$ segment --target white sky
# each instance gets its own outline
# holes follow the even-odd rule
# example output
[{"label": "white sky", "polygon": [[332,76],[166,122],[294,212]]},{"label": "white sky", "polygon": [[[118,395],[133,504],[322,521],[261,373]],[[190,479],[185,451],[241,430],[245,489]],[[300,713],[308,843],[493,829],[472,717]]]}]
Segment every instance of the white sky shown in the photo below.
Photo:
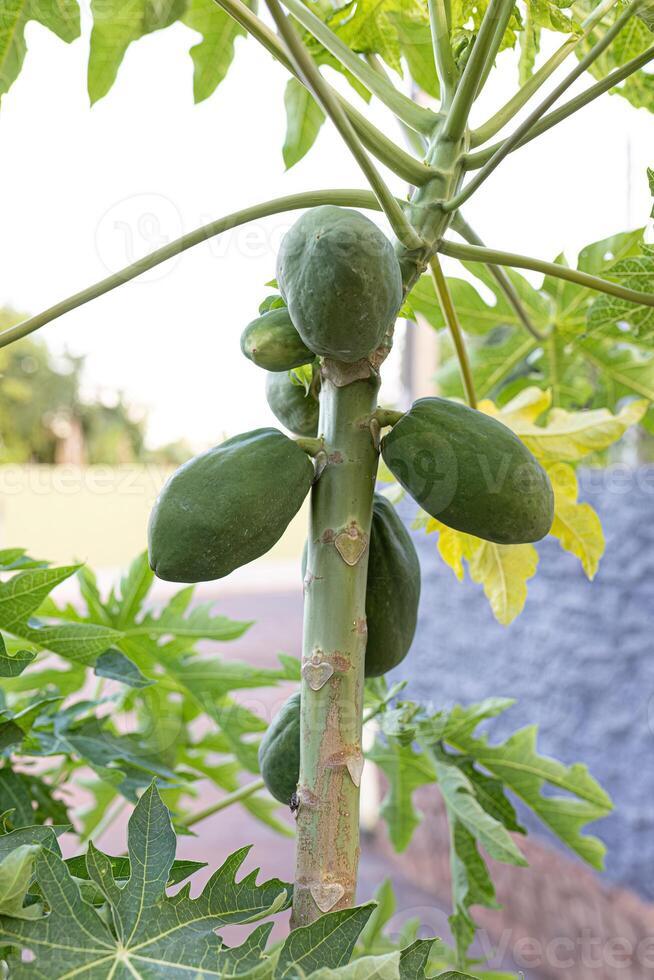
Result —
[{"label": "white sky", "polygon": [[[113,90],[91,110],[84,90],[90,18],[85,14],[84,38],[68,47],[34,23],[27,28],[28,54],[20,79],[3,99],[0,115],[0,303],[32,314],[199,225],[250,203],[309,188],[365,186],[356,166],[331,129],[324,127],[316,148],[286,175],[280,153],[284,132],[283,92],[286,73],[251,40],[238,42],[235,65],[211,99],[196,107],[192,101],[192,64],[187,52],[196,35],[181,25],[143,39],[130,47]],[[274,275],[276,244],[294,216],[286,215],[243,228],[201,246],[41,330],[53,349],[87,354],[87,389],[125,392],[130,401],[150,411],[149,441],[154,445],[186,436],[197,448],[220,441],[222,436],[273,422],[264,399],[263,375],[240,355],[239,335],[267,292],[264,283]],[[490,245],[552,259],[563,247],[571,253],[589,241],[644,223],[651,208],[644,169],[652,163],[653,117],[616,97],[605,97],[508,159],[467,207],[467,218]],[[500,57],[503,68],[479,101],[478,122],[511,96],[516,77],[510,52]],[[391,134],[393,123],[377,103],[372,118]],[[401,180],[388,176],[397,193],[405,193]]]}]

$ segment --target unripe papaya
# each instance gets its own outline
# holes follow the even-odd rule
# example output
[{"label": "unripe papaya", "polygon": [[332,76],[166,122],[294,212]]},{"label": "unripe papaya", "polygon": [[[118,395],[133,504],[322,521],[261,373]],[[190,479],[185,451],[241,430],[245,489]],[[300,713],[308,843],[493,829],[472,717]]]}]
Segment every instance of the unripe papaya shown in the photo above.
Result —
[{"label": "unripe papaya", "polygon": [[307,393],[303,385],[294,384],[288,373],[269,373],[266,378],[266,396],[269,406],[279,421],[292,432],[302,437],[314,437],[318,434],[319,412],[319,405],[318,401],[311,392]]},{"label": "unripe papaya", "polygon": [[[390,501],[376,492],[374,499],[370,538],[366,598],[367,639],[365,657],[365,677],[380,676],[398,665],[408,653],[415,633],[421,584],[420,564],[410,535]],[[307,549],[305,544],[302,562],[303,577],[306,573]]]},{"label": "unripe papaya", "polygon": [[241,337],[241,349],[244,355],[258,366],[272,372],[284,372],[308,363],[314,359],[314,354],[306,347],[294,326],[286,307],[281,307],[270,310],[249,323]]},{"label": "unripe papaya", "polygon": [[369,677],[380,676],[398,665],[406,656],[412,643],[416,627],[421,583],[420,565],[412,539],[392,503],[380,494],[375,494],[370,538],[366,601],[367,639],[365,658],[365,675]]},{"label": "unripe papaya", "polygon": [[154,506],[148,529],[150,564],[158,577],[165,580],[186,583],[215,580],[264,554],[278,541],[310,490],[314,477],[314,468],[308,457],[292,440],[274,428],[263,428],[239,435],[190,460],[174,473],[162,490]]},{"label": "unripe papaya", "polygon": [[273,797],[282,803],[288,804],[296,790],[299,777],[300,762],[300,693],[299,691],[289,697],[278,713],[272,720],[261,741],[258,753],[261,773],[267,788]]},{"label": "unripe papaya", "polygon": [[517,435],[496,419],[458,403],[439,398],[419,399],[382,440],[382,454],[386,463],[401,484],[428,513],[450,527],[490,541],[505,544],[515,544],[539,540],[549,532],[553,519],[553,493],[547,474]]},{"label": "unripe papaya", "polygon": [[325,204],[304,213],[282,239],[277,264],[277,277],[281,293],[287,303],[292,321],[306,346],[314,353],[347,362],[354,362],[367,356],[379,346],[388,330],[392,327],[402,302],[402,279],[399,263],[391,244],[375,224],[359,212]]}]

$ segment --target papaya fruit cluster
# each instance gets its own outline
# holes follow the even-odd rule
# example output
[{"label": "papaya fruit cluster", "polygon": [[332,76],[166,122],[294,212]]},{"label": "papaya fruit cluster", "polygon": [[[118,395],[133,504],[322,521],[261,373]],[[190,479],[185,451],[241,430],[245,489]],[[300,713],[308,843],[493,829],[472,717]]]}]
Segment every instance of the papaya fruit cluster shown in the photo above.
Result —
[{"label": "papaya fruit cluster", "polygon": [[[391,244],[373,223],[354,210],[325,206],[306,212],[283,238],[278,257],[277,276],[281,297],[245,328],[240,341],[243,354],[267,372],[266,395],[271,411],[287,430],[301,437],[316,437],[320,427],[321,359],[353,364],[367,360],[386,343],[404,298],[400,267]],[[275,544],[300,508],[315,478],[313,463],[301,447],[277,429],[265,428],[234,437],[183,465],[166,484],[154,508],[149,525],[150,562],[158,577],[180,583],[218,579],[265,553]],[[553,518],[553,493],[546,473],[518,437],[496,419],[452,401],[434,397],[417,400],[381,440],[381,455],[396,479],[428,514],[455,529],[502,545],[536,541],[549,532]],[[366,602],[367,634],[365,676],[380,676],[399,664],[407,654],[415,633],[420,587],[420,566],[410,536],[389,501],[375,494],[370,538]],[[263,777],[272,795],[287,803],[297,786],[300,750],[300,696],[297,692],[284,705],[261,741],[259,757]]]}]

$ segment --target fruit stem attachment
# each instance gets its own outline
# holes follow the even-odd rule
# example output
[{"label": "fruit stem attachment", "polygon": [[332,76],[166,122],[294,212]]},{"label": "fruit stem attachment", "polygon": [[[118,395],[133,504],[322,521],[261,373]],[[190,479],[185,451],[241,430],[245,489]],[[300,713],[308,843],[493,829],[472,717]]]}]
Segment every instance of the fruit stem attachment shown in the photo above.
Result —
[{"label": "fruit stem attachment", "polygon": [[432,279],[445,321],[450,331],[458,359],[461,374],[468,403],[473,408],[477,408],[477,401],[471,367],[463,335],[454,303],[438,257],[435,255],[430,259],[429,266]]},{"label": "fruit stem attachment", "polygon": [[308,455],[315,458],[324,448],[324,441],[319,438],[298,437],[294,439],[296,445]]},{"label": "fruit stem attachment", "polygon": [[[340,388],[324,376],[320,394],[319,432],[323,433],[329,462],[312,490],[306,567],[301,702],[301,750],[297,821],[297,860],[292,927],[311,924],[321,913],[349,907],[354,903],[359,855],[359,788],[363,764],[362,727],[365,653],[367,634],[365,606],[370,532],[378,454],[370,431],[360,420],[375,415],[378,379],[357,380]],[[326,661],[335,669],[317,691],[310,683],[310,670]]]},{"label": "fruit stem attachment", "polygon": [[402,418],[405,413],[404,412],[390,409],[378,408],[375,412],[373,417],[378,423],[381,428],[395,425]]},{"label": "fruit stem attachment", "polygon": [[292,24],[283,11],[278,0],[265,0],[278,29],[287,46],[291,59],[311,93],[335,126],[346,145],[354,157],[371,187],[399,240],[409,249],[420,248],[423,243],[410,223],[373,162],[369,157],[346,113],[331,88],[325,81],[312,57]]}]

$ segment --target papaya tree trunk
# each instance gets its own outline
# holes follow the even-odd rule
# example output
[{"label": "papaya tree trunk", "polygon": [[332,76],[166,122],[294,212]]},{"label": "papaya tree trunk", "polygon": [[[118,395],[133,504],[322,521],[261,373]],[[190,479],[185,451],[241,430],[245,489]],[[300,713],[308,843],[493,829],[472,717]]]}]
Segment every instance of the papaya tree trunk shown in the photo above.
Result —
[{"label": "papaya tree trunk", "polygon": [[319,433],[324,437],[325,466],[312,491],[305,590],[301,711],[301,762],[298,788],[297,837],[297,862],[292,927],[308,924],[323,913],[354,904],[359,854],[359,799],[363,757],[361,744],[365,653],[367,635],[365,607],[369,541],[378,450],[369,420],[376,407],[378,379],[357,380],[340,387],[325,378],[321,387]]}]

